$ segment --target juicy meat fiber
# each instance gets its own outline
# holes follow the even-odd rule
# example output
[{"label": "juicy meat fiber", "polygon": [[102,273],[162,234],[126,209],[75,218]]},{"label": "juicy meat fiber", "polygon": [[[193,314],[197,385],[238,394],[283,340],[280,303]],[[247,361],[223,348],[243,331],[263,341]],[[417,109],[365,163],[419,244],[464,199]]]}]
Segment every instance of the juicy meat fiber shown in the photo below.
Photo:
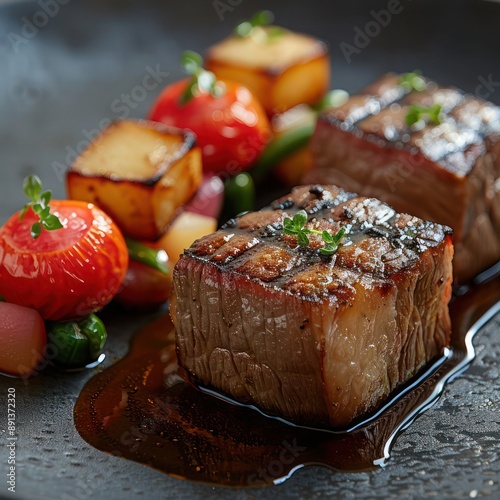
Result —
[{"label": "juicy meat fiber", "polygon": [[[375,199],[359,197],[336,186],[300,186],[267,208],[229,221],[222,229],[195,242],[181,257],[174,270],[174,296],[171,312],[176,328],[178,360],[194,382],[221,391],[239,401],[254,404],[269,414],[277,415],[298,423],[319,426],[345,426],[358,416],[373,410],[400,384],[412,377],[428,362],[440,354],[449,341],[450,323],[447,306],[451,292],[453,247],[449,228],[404,214],[398,214],[389,206]],[[322,256],[317,250],[323,246],[321,236],[311,235],[309,247],[298,246],[296,236],[283,234],[283,219],[302,209],[308,213],[307,227],[337,233],[343,226],[349,233],[334,256]]]},{"label": "juicy meat fiber", "polygon": [[[365,196],[373,196],[386,202],[399,211],[450,226],[453,230],[455,253],[453,267],[457,282],[464,283],[500,259],[500,108],[456,89],[440,87],[429,81],[425,91],[408,93],[399,85],[400,75],[388,74],[338,108],[329,110],[320,116],[311,144],[313,155],[313,170],[305,177],[304,182],[332,183]],[[428,107],[439,103],[442,107],[442,123],[409,128],[405,120],[409,105],[418,104]]]}]

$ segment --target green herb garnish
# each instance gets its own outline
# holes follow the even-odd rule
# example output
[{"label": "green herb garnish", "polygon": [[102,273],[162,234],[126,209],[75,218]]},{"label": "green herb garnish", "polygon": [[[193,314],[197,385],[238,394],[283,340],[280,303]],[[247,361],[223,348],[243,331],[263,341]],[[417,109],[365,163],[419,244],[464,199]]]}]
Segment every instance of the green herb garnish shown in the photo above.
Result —
[{"label": "green herb garnish", "polygon": [[426,90],[427,85],[424,79],[423,79],[419,70],[415,70],[412,72],[402,74],[399,83],[400,87],[401,85],[405,91],[409,91],[414,90],[420,92]]},{"label": "green herb garnish", "polygon": [[442,108],[441,104],[435,104],[429,107],[422,106],[418,104],[415,104],[410,106],[405,118],[407,125],[410,126],[416,123],[422,119],[426,117],[428,122],[437,125],[441,123],[441,118],[440,116]]},{"label": "green herb garnish", "polygon": [[286,217],[283,222],[284,232],[286,234],[292,235],[296,235],[298,240],[299,245],[304,246],[309,246],[309,240],[307,235],[312,231],[304,227],[307,222],[307,214],[304,210],[300,210],[292,218]]},{"label": "green herb garnish", "polygon": [[25,178],[23,182],[23,191],[26,197],[31,201],[24,206],[20,214],[20,220],[23,220],[30,206],[33,211],[39,217],[39,221],[35,222],[31,227],[31,236],[35,239],[39,237],[43,229],[51,231],[64,227],[56,215],[50,213],[50,204],[52,193],[50,190],[42,191],[43,187],[41,180],[37,175],[30,175]]},{"label": "green herb garnish", "polygon": [[332,107],[338,107],[345,103],[349,98],[349,93],[342,89],[334,89],[327,92],[322,98],[319,102],[311,106],[314,110],[320,112]]},{"label": "green herb garnish", "polygon": [[332,255],[336,253],[341,243],[341,241],[345,234],[345,228],[341,228],[335,235],[332,235],[325,230],[322,233],[322,237],[326,244],[323,248],[320,249],[320,253],[324,255]]},{"label": "green herb garnish", "polygon": [[325,245],[325,246],[319,250],[322,255],[332,255],[336,253],[346,232],[345,228],[341,228],[335,235],[331,235],[327,230],[321,231],[306,228],[305,226],[308,218],[305,210],[300,210],[292,218],[286,217],[283,222],[284,233],[290,235],[296,235],[299,246],[309,246],[309,241],[308,234],[316,234],[321,235]]},{"label": "green herb garnish", "polygon": [[265,31],[266,42],[280,37],[285,31],[284,29],[276,26],[270,26],[274,20],[274,14],[268,10],[263,10],[255,13],[250,20],[243,21],[235,27],[234,34],[239,37],[244,38],[251,36],[255,28],[267,26],[270,28]]},{"label": "green herb garnish", "polygon": [[209,94],[215,97],[220,97],[224,92],[223,86],[219,85],[213,72],[208,71],[203,68],[203,60],[200,54],[193,51],[184,51],[181,55],[180,61],[184,69],[191,77],[191,79],[183,93],[180,99],[181,104],[185,105],[188,102],[198,93],[202,93]]}]

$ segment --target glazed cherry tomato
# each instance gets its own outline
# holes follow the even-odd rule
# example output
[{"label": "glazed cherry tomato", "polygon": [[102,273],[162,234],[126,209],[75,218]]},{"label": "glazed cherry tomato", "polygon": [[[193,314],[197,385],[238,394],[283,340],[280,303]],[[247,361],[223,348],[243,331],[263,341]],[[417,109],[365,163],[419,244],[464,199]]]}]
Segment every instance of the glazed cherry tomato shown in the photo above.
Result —
[{"label": "glazed cherry tomato", "polygon": [[248,168],[257,161],[270,137],[270,126],[266,115],[261,105],[248,89],[240,84],[227,81],[216,81],[213,73],[204,70],[201,66],[201,58],[197,53],[188,52],[183,55],[183,63],[186,70],[192,77],[172,84],[166,87],[154,103],[148,116],[151,120],[178,127],[192,130],[197,135],[197,144],[201,147],[203,167],[206,173],[220,174],[225,172],[232,176]]},{"label": "glazed cherry tomato", "polygon": [[40,231],[39,216],[33,210],[38,205],[29,208],[21,221],[20,213],[14,214],[0,230],[0,294],[8,302],[36,309],[45,320],[65,320],[87,315],[100,309],[110,301],[119,289],[126,272],[128,263],[128,252],[123,236],[112,220],[102,211],[90,203],[71,200],[51,202],[50,214],[58,217],[63,227],[56,230],[42,230],[36,238],[30,232],[35,227]]}]

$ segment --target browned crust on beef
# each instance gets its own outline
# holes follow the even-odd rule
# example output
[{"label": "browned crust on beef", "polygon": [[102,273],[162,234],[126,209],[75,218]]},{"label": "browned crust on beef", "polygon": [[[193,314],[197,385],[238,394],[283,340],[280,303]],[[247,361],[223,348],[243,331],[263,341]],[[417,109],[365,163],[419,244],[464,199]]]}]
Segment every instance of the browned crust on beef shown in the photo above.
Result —
[{"label": "browned crust on beef", "polygon": [[[453,252],[449,228],[396,212],[386,204],[372,198],[359,197],[334,186],[310,185],[298,187],[263,210],[232,219],[220,230],[195,242],[181,257],[174,270],[174,296],[171,311],[175,323],[179,363],[196,383],[212,387],[240,401],[256,404],[265,411],[282,416],[296,422],[314,425],[341,426],[376,407],[397,386],[415,374],[449,343],[450,323],[447,308],[451,287],[451,259]],[[298,246],[295,235],[283,235],[283,220],[302,209],[308,213],[308,227],[336,232],[342,227],[349,232],[335,256],[321,256],[322,240],[311,237],[311,246]]]},{"label": "browned crust on beef", "polygon": [[[299,290],[293,285],[296,275],[301,275],[313,266],[320,265],[330,269],[348,269],[356,273],[369,274],[381,282],[415,265],[423,252],[442,243],[451,230],[444,226],[424,221],[416,217],[396,213],[392,208],[376,199],[357,196],[335,186],[310,185],[294,188],[291,194],[276,200],[271,207],[230,220],[221,230],[194,242],[190,249],[185,250],[185,255],[212,264],[222,272],[235,272],[252,279],[256,279],[286,291]],[[310,246],[299,247],[296,236],[283,234],[283,220],[303,209],[310,215],[306,227],[320,231],[327,230],[334,235],[343,227],[348,233],[345,243],[332,258],[323,256],[317,251],[325,245],[320,236],[310,235]],[[322,281],[316,283],[317,290],[302,298],[309,300],[313,297],[325,297]]]},{"label": "browned crust on beef", "polygon": [[[399,85],[400,75],[388,74],[372,84],[358,95],[353,96],[342,106],[327,111],[320,116],[312,141],[313,169],[304,177],[306,182],[334,183],[367,196],[372,196],[385,201],[401,212],[412,213],[424,219],[435,221],[453,227],[455,247],[455,260],[454,271],[458,282],[465,282],[500,258],[500,111],[499,107],[453,88],[441,87],[429,80],[425,92],[406,91]],[[411,104],[430,106],[437,103],[442,105],[443,123],[438,125],[428,124],[416,131],[405,123],[405,117]]]}]

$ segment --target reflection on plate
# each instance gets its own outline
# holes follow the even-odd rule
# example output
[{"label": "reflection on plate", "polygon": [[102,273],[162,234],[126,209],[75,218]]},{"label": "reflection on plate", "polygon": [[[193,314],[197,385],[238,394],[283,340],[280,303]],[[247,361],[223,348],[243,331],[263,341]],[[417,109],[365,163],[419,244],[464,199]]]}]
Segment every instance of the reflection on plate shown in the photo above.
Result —
[{"label": "reflection on plate", "polygon": [[180,377],[176,360],[173,326],[167,314],[139,331],[133,338],[129,354],[122,360],[91,379],[84,388],[75,406],[75,423],[78,431],[86,441],[100,450],[148,465],[176,477],[227,486],[266,486],[284,481],[296,470],[310,464],[323,465],[342,472],[368,470],[385,464],[396,437],[439,398],[448,382],[454,379],[470,365],[475,356],[472,340],[477,331],[500,310],[500,273],[493,274],[453,299],[450,306],[453,328],[451,349],[444,353],[444,357],[429,366],[415,379],[401,387],[377,413],[354,423],[350,428],[335,432],[298,427],[262,414],[258,411],[197,389]]}]

